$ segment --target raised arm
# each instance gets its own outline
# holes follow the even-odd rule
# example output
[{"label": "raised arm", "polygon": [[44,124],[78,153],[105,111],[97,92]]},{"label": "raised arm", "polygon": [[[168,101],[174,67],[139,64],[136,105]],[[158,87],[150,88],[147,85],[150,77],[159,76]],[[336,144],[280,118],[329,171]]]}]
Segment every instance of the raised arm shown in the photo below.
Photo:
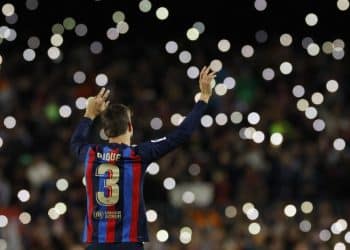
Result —
[{"label": "raised arm", "polygon": [[89,97],[88,100],[86,110],[84,116],[79,123],[75,129],[70,141],[70,147],[71,151],[79,160],[84,161],[89,145],[87,140],[88,140],[89,133],[94,119],[109,106],[109,101],[107,101],[110,91],[102,88],[98,94],[93,97]]},{"label": "raised arm", "polygon": [[210,72],[210,67],[204,67],[201,71],[199,81],[199,85],[201,93],[199,100],[195,105],[191,112],[189,113],[179,127],[165,137],[140,144],[137,148],[138,154],[141,155],[142,159],[147,162],[150,162],[158,159],[167,153],[173,150],[177,147],[183,143],[188,140],[200,123],[200,120],[206,109],[209,100],[212,94],[211,81],[216,77],[215,72]]}]

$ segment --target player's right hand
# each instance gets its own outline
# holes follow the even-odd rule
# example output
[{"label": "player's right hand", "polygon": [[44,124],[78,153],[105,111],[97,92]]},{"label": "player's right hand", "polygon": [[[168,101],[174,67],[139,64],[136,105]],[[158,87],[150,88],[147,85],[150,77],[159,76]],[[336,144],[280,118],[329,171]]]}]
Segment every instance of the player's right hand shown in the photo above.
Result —
[{"label": "player's right hand", "polygon": [[99,93],[95,96],[91,97],[89,97],[87,101],[87,105],[85,115],[85,117],[87,117],[91,119],[94,119],[100,114],[108,107],[109,103],[110,102],[106,100],[108,99],[110,92],[110,90],[106,90],[105,88],[102,88]]},{"label": "player's right hand", "polygon": [[199,82],[200,92],[201,90],[200,100],[207,102],[208,102],[212,94],[212,90],[211,83],[215,78],[216,77],[216,73],[215,71],[209,72],[211,71],[210,67],[204,66],[201,71],[200,73]]}]

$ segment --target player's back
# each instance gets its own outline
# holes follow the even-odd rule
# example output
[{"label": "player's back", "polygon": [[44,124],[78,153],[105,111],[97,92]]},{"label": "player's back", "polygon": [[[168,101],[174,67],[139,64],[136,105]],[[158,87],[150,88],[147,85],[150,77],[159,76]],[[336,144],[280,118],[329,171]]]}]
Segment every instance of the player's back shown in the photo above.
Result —
[{"label": "player's back", "polygon": [[109,243],[116,242],[142,242],[148,240],[143,195],[143,180],[145,172],[145,168],[142,164],[141,156],[136,153],[137,149],[123,144],[107,143],[109,144],[90,144],[87,151],[84,165],[85,171],[87,202],[87,212],[85,222],[83,237],[83,241],[88,243],[93,242]]}]

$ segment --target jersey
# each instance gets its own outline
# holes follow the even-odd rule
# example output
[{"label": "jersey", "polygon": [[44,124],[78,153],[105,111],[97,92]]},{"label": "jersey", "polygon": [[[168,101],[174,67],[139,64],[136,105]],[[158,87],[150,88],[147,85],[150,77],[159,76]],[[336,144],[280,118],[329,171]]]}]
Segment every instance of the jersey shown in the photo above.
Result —
[{"label": "jersey", "polygon": [[199,101],[194,107],[184,120],[173,132],[162,138],[145,142],[135,146],[131,146],[123,144],[110,143],[100,144],[92,144],[88,142],[88,138],[93,121],[88,118],[82,118],[75,130],[71,139],[71,150],[84,165],[85,185],[87,201],[83,235],[83,242],[88,243],[142,242],[148,241],[148,233],[144,199],[143,198],[143,184],[147,166],[152,162],[157,160],[189,139],[191,135],[199,124],[207,105],[204,101]]}]

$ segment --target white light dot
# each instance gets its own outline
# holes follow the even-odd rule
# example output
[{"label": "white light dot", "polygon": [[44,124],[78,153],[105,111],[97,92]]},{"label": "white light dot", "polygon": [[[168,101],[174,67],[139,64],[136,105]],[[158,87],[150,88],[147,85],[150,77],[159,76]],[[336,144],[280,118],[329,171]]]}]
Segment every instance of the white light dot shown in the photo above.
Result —
[{"label": "white light dot", "polygon": [[198,30],[197,29],[192,27],[193,28],[188,29],[186,33],[187,38],[191,41],[194,41],[198,39],[200,34]]},{"label": "white light dot", "polygon": [[22,202],[26,202],[29,201],[30,197],[30,194],[28,190],[23,189],[21,190],[17,193],[17,195],[18,199]]},{"label": "white light dot", "polygon": [[320,49],[319,45],[315,43],[312,43],[308,45],[307,48],[307,53],[311,56],[316,56],[320,53]]},{"label": "white light dot", "polygon": [[221,70],[223,66],[222,62],[218,59],[213,59],[215,60],[212,60],[209,66],[213,71],[217,72]]},{"label": "white light dot", "polygon": [[86,79],[86,75],[85,73],[81,71],[78,71],[74,73],[73,78],[74,82],[78,84],[84,83]]},{"label": "white light dot", "polygon": [[156,235],[158,241],[161,242],[166,242],[168,240],[169,236],[168,232],[166,230],[162,229],[158,231]]},{"label": "white light dot", "polygon": [[197,21],[199,22],[195,22],[193,25],[193,27],[197,29],[198,30],[200,34],[204,33],[205,29],[205,26],[203,22]]},{"label": "white light dot", "polygon": [[0,228],[3,228],[7,226],[8,222],[8,218],[4,215],[0,215]]},{"label": "white light dot", "polygon": [[146,215],[147,221],[153,223],[151,222],[155,222],[157,220],[158,216],[157,212],[155,210],[149,209],[151,210],[147,210]]},{"label": "white light dot", "polygon": [[50,208],[48,211],[48,215],[51,220],[57,220],[59,218],[59,214],[56,210],[55,208]]},{"label": "white light dot", "polygon": [[309,232],[311,230],[312,226],[310,222],[311,221],[305,220],[304,220],[300,222],[299,227],[302,232]]},{"label": "white light dot", "polygon": [[244,135],[246,139],[253,139],[253,135],[256,131],[256,129],[252,127],[248,127],[244,129]]},{"label": "white light dot", "polygon": [[182,199],[184,203],[189,204],[193,203],[195,200],[195,196],[193,192],[189,191],[185,191],[182,196]]},{"label": "white light dot", "polygon": [[199,75],[199,71],[198,67],[194,66],[190,66],[187,70],[187,76],[191,79],[196,79]]},{"label": "white light dot", "polygon": [[312,102],[316,105],[319,105],[323,103],[324,99],[323,95],[319,92],[314,92],[316,93],[313,93],[311,98]]},{"label": "white light dot", "polygon": [[344,50],[343,48],[339,48],[337,47],[333,49],[332,55],[335,60],[340,60],[344,58],[345,54]]},{"label": "white light dot", "polygon": [[321,119],[317,119],[313,122],[313,126],[314,130],[319,132],[324,130],[326,126],[325,122]]},{"label": "white light dot", "polygon": [[251,57],[254,55],[254,48],[250,45],[246,45],[242,47],[241,52],[242,56],[246,58],[250,58]]},{"label": "white light dot", "polygon": [[86,180],[85,175],[82,179],[82,182],[83,186],[86,186]]},{"label": "white light dot", "polygon": [[171,177],[168,177],[164,179],[163,184],[164,188],[168,190],[171,190],[175,188],[176,184],[176,183],[175,179]]},{"label": "white light dot", "polygon": [[58,47],[62,45],[64,40],[63,39],[62,35],[60,34],[53,34],[51,37],[50,41],[53,46]]},{"label": "white light dot", "polygon": [[291,45],[293,41],[293,39],[291,35],[287,33],[283,34],[280,37],[280,41],[281,45],[287,47]]},{"label": "white light dot", "polygon": [[333,143],[333,146],[335,150],[340,151],[344,150],[346,146],[346,143],[344,139],[342,138],[336,138]]},{"label": "white light dot", "polygon": [[230,77],[227,77],[225,78],[223,83],[224,83],[227,89],[232,89],[236,86],[236,82],[234,78]]},{"label": "white light dot", "polygon": [[293,69],[293,67],[291,63],[289,62],[283,62],[282,64],[281,62],[280,69],[281,73],[285,75],[287,75],[291,73]]},{"label": "white light dot", "polygon": [[339,86],[338,82],[335,80],[330,80],[326,83],[326,87],[329,92],[332,93],[336,92],[338,90]]},{"label": "white light dot", "polygon": [[88,31],[88,29],[86,25],[84,24],[78,24],[75,28],[75,32],[77,36],[82,37],[86,35]]},{"label": "white light dot", "polygon": [[0,38],[8,39],[9,38],[11,33],[11,29],[6,26],[1,26],[0,29]]},{"label": "white light dot", "polygon": [[119,37],[119,33],[117,28],[112,27],[108,29],[106,33],[107,38],[111,40],[115,40]]},{"label": "white light dot", "polygon": [[329,41],[327,41],[323,43],[322,46],[322,51],[326,54],[332,54],[333,50],[333,43]]},{"label": "white light dot", "polygon": [[291,204],[289,204],[285,206],[284,211],[285,215],[288,217],[293,217],[295,216],[297,211],[295,206]]},{"label": "white light dot", "polygon": [[176,53],[178,49],[178,44],[174,41],[168,41],[165,46],[165,48],[167,52],[167,53],[172,54]]},{"label": "white light dot", "polygon": [[118,23],[125,20],[125,14],[121,11],[115,11],[112,16],[112,20],[116,23]]},{"label": "white light dot", "polygon": [[301,85],[295,85],[293,88],[292,92],[294,96],[298,98],[302,97],[305,93],[305,88]]},{"label": "white light dot", "polygon": [[225,216],[228,218],[234,218],[237,214],[237,210],[235,206],[227,206],[225,209]]},{"label": "white light dot", "polygon": [[250,234],[255,235],[259,234],[261,230],[261,227],[259,223],[254,222],[250,224],[249,225],[248,230]]},{"label": "white light dot", "polygon": [[345,241],[348,243],[350,243],[350,231],[348,231],[344,236]]},{"label": "white light dot", "polygon": [[201,122],[202,126],[205,127],[211,127],[213,124],[213,118],[209,115],[204,115],[203,117],[202,115]]},{"label": "white light dot", "polygon": [[215,87],[215,92],[218,96],[222,96],[226,94],[227,92],[227,88],[225,84],[217,84]]},{"label": "white light dot", "polygon": [[59,58],[61,54],[60,50],[58,49],[60,48],[54,47],[50,47],[47,52],[48,56],[51,60],[55,60]]},{"label": "white light dot", "polygon": [[306,110],[309,106],[309,102],[305,99],[301,99],[299,100],[298,100],[297,104],[297,108],[298,110],[303,112],[306,111]]},{"label": "white light dot", "polygon": [[123,21],[122,21],[118,23],[117,26],[117,32],[121,34],[126,34],[129,30],[129,24],[127,22]]},{"label": "white light dot", "polygon": [[249,220],[256,220],[259,216],[259,211],[255,208],[251,208],[247,211],[246,215]]},{"label": "white light dot", "polygon": [[155,130],[160,130],[158,129],[162,128],[163,124],[162,120],[160,118],[156,117],[152,119],[150,123],[151,128]]},{"label": "white light dot", "polygon": [[252,136],[252,138],[254,142],[259,144],[263,142],[265,139],[265,134],[261,131],[255,131]]},{"label": "white light dot", "polygon": [[315,107],[309,106],[311,107],[306,108],[305,113],[306,118],[311,119],[309,120],[314,119],[317,117],[318,113],[317,109]]},{"label": "white light dot", "polygon": [[34,50],[32,49],[26,49],[25,51],[24,49],[23,56],[24,60],[29,62],[34,60],[36,56],[36,54]]},{"label": "white light dot", "polygon": [[313,210],[313,204],[309,201],[304,201],[301,205],[301,210],[303,213],[308,214],[312,212]]},{"label": "white light dot", "polygon": [[27,212],[22,212],[19,216],[19,221],[23,224],[29,224],[31,221],[31,215]]},{"label": "white light dot", "polygon": [[13,129],[16,125],[16,119],[12,116],[7,116],[6,118],[5,116],[4,122],[3,120],[4,126],[8,129]]},{"label": "white light dot", "polygon": [[3,140],[0,136],[0,149],[3,145]]},{"label": "white light dot", "polygon": [[334,246],[334,250],[346,250],[346,248],[345,244],[341,242],[337,242]]},{"label": "white light dot", "polygon": [[246,214],[249,210],[249,209],[254,208],[254,204],[250,202],[245,202],[247,203],[244,203],[242,207],[242,211]]},{"label": "white light dot", "polygon": [[67,105],[62,105],[59,109],[59,113],[62,118],[66,118],[70,117],[70,116],[72,112],[71,108]]},{"label": "white light dot", "polygon": [[[3,62],[3,58],[0,54],[0,66]],[[1,37],[0,39],[1,41]]]},{"label": "white light dot", "polygon": [[184,118],[181,114],[177,113],[176,113],[172,115],[170,120],[173,125],[175,126],[179,126],[182,122],[184,119]]},{"label": "white light dot", "polygon": [[215,119],[216,123],[220,126],[224,126],[227,122],[228,120],[227,115],[223,113],[220,113],[216,115]]},{"label": "white light dot", "polygon": [[140,0],[139,7],[140,11],[144,13],[146,13],[150,11],[152,7],[152,3],[148,0],[142,0],[141,2]]},{"label": "white light dot", "polygon": [[155,162],[153,162],[149,164],[146,171],[148,173],[151,175],[155,175],[159,173],[160,167],[159,169],[159,164]]},{"label": "white light dot", "polygon": [[345,44],[344,40],[337,38],[339,39],[335,39],[333,42],[333,47],[336,48],[340,48],[344,49],[345,48]]},{"label": "white light dot", "polygon": [[59,191],[66,191],[68,189],[69,185],[68,181],[66,179],[62,178],[60,180],[59,178],[56,182],[56,186]]},{"label": "white light dot", "polygon": [[156,17],[160,20],[164,20],[168,18],[169,14],[169,13],[168,9],[164,7],[161,7],[157,9],[156,12]]},{"label": "white light dot", "polygon": [[337,3],[337,8],[341,11],[345,11],[349,8],[350,4],[348,0],[338,0]]},{"label": "white light dot", "polygon": [[226,39],[223,39],[218,42],[218,47],[219,51],[224,52],[228,52],[230,50],[231,46],[230,42]]},{"label": "white light dot", "polygon": [[308,26],[314,26],[318,23],[318,19],[317,15],[313,13],[310,13],[306,15],[305,20],[305,21]]},{"label": "white light dot", "polygon": [[107,85],[108,83],[108,78],[106,74],[101,73],[97,75],[95,79],[96,85],[101,86],[101,87]]},{"label": "white light dot", "polygon": [[241,121],[242,123],[243,117],[242,113],[241,113],[237,111],[236,111],[232,113],[230,117],[231,120],[233,124],[239,124]]},{"label": "white light dot", "polygon": [[262,76],[264,80],[269,81],[273,80],[275,76],[275,73],[273,69],[269,68],[265,68],[262,73]]},{"label": "white light dot", "polygon": [[181,227],[179,239],[181,243],[185,244],[189,244],[191,242],[192,238],[192,232],[191,228],[187,227],[183,227],[182,229]]},{"label": "white light dot", "polygon": [[273,133],[270,138],[270,141],[272,145],[277,146],[281,145],[283,141],[283,135],[279,133],[275,132],[277,133]]},{"label": "white light dot", "polygon": [[190,52],[188,51],[183,51],[179,54],[179,58],[180,62],[185,64],[190,62],[192,58],[192,56]]},{"label": "white light dot", "polygon": [[98,41],[95,41],[91,43],[90,46],[90,51],[94,54],[100,54],[102,52],[103,48],[103,47],[102,43]]},{"label": "white light dot", "polygon": [[255,0],[254,5],[255,9],[258,11],[263,11],[267,8],[267,4],[266,0]]},{"label": "white light dot", "polygon": [[14,5],[10,3],[7,3],[3,5],[2,8],[2,13],[6,16],[11,16],[15,13],[15,9]]},{"label": "white light dot", "polygon": [[254,125],[258,124],[260,120],[260,116],[259,114],[255,112],[250,112],[252,113],[249,113],[247,118],[249,123],[252,125]]},{"label": "white light dot", "polygon": [[331,234],[329,230],[325,229],[323,230],[321,230],[319,234],[319,238],[323,241],[324,241],[324,242],[329,240],[331,238]]},{"label": "white light dot", "polygon": [[67,212],[67,208],[66,204],[62,202],[57,202],[59,203],[56,203],[54,208],[59,215],[62,215],[66,213]]}]

